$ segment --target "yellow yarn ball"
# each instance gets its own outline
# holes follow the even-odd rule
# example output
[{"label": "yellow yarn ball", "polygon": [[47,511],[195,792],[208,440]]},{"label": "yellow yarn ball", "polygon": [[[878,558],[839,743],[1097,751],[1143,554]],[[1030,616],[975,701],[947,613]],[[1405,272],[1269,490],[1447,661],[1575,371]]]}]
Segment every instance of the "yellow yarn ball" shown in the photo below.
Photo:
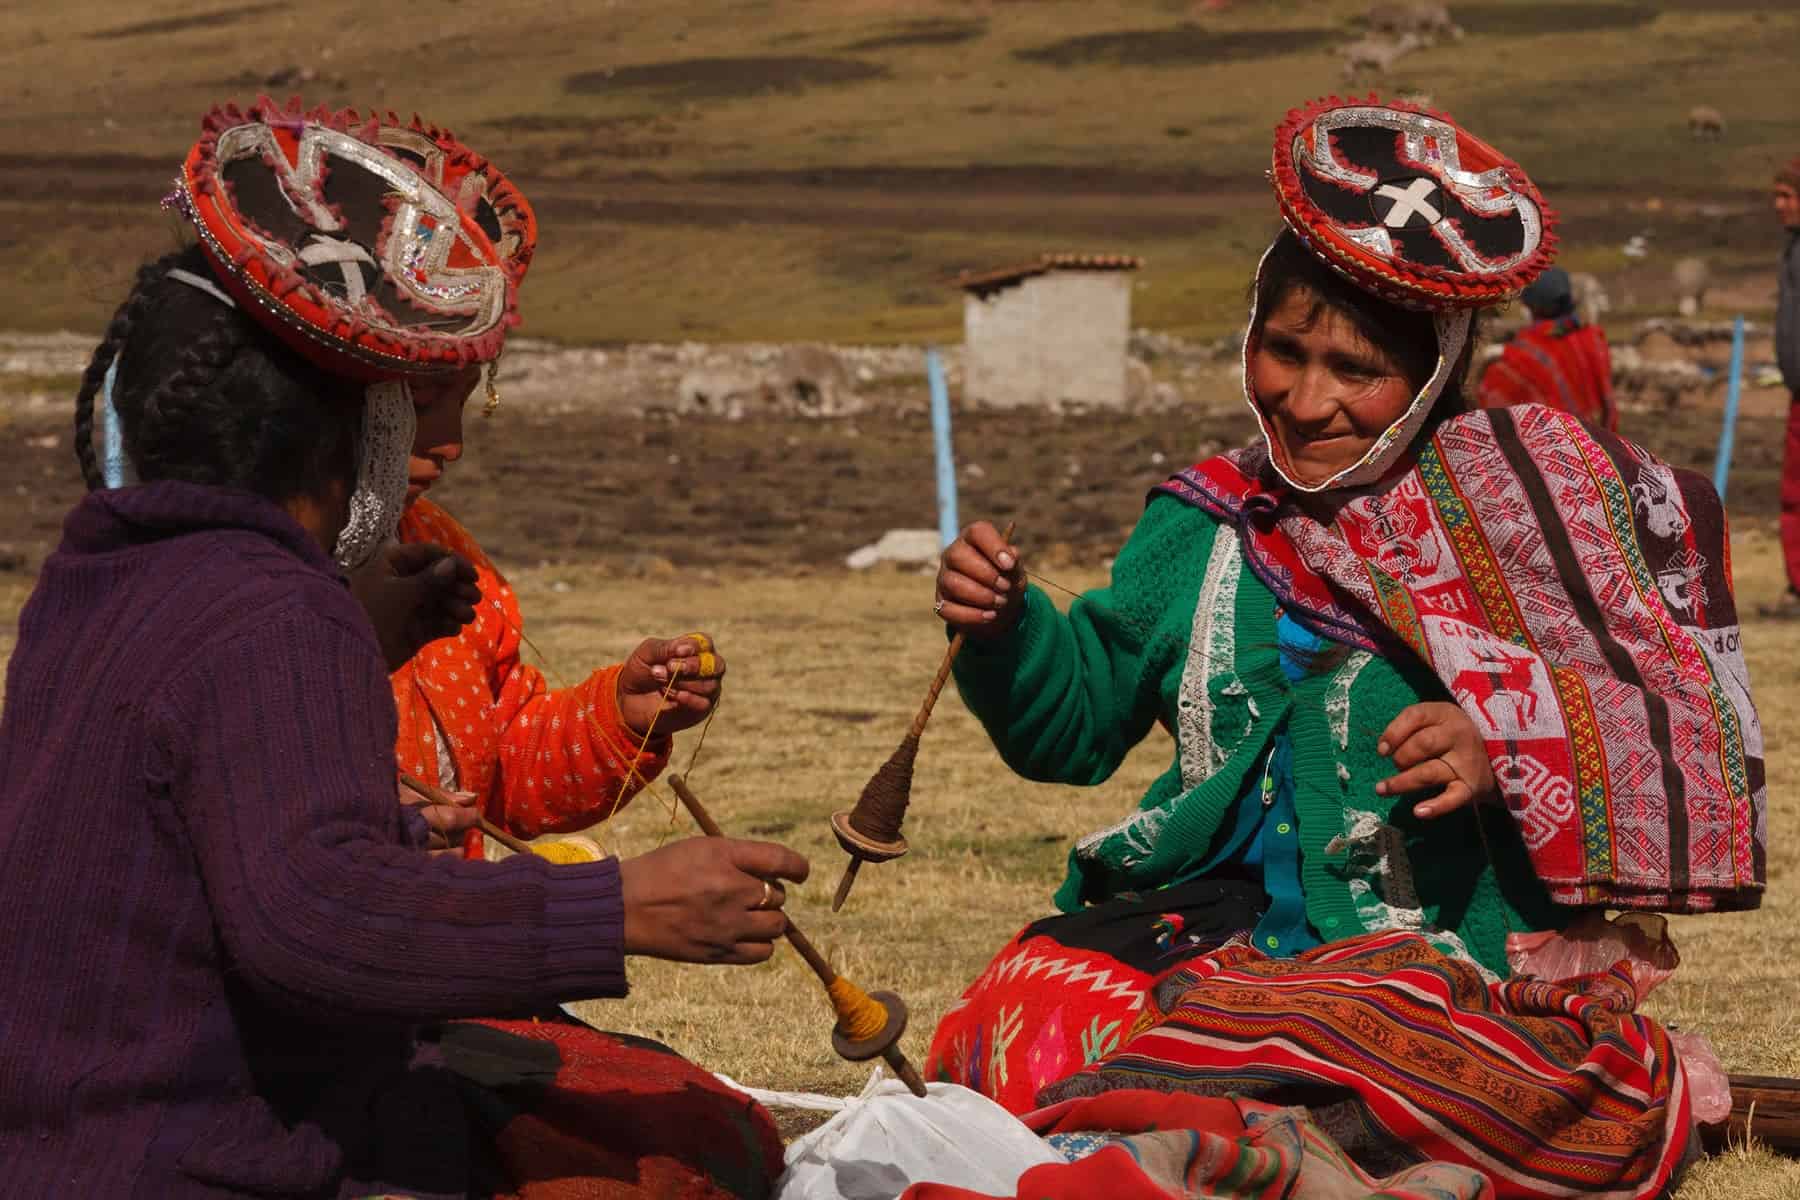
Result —
[{"label": "yellow yarn ball", "polygon": [[568,837],[546,842],[533,842],[530,848],[535,855],[557,864],[574,864],[599,861],[605,857],[600,847],[590,839],[582,837]]},{"label": "yellow yarn ball", "polygon": [[889,1014],[886,1007],[841,976],[828,985],[828,995],[838,1016],[838,1028],[853,1041],[866,1041],[880,1033],[887,1023]]}]

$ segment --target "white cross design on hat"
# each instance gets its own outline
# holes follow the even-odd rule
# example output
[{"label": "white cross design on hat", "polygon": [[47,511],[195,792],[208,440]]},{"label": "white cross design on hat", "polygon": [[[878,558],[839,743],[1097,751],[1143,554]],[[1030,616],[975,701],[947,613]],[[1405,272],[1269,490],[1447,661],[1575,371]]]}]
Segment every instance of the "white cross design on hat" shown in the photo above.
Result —
[{"label": "white cross design on hat", "polygon": [[[1432,202],[1438,195],[1438,185],[1427,177],[1417,177],[1404,184],[1385,183],[1375,189],[1372,203],[1383,225],[1391,229],[1399,229],[1415,223],[1413,217],[1418,217],[1423,225],[1436,225],[1444,216]],[[1380,212],[1380,200],[1390,201],[1385,213]]]},{"label": "white cross design on hat", "polygon": [[314,266],[337,263],[341,273],[347,302],[353,306],[360,304],[365,292],[363,273],[355,264],[364,263],[374,265],[376,261],[367,250],[355,243],[313,233],[299,255],[301,261]]}]

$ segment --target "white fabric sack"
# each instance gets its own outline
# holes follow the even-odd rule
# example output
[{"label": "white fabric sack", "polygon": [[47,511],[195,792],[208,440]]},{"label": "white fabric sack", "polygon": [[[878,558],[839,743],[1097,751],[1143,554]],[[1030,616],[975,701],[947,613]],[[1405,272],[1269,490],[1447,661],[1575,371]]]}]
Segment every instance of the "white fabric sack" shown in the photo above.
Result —
[{"label": "white fabric sack", "polygon": [[777,1186],[777,1200],[892,1200],[914,1183],[930,1182],[950,1184],[990,1194],[1013,1195],[1020,1175],[1033,1166],[1064,1161],[1062,1156],[999,1105],[970,1089],[947,1083],[928,1083],[926,1098],[915,1098],[900,1081],[875,1075],[862,1094],[822,1126],[788,1146],[785,1171]]}]

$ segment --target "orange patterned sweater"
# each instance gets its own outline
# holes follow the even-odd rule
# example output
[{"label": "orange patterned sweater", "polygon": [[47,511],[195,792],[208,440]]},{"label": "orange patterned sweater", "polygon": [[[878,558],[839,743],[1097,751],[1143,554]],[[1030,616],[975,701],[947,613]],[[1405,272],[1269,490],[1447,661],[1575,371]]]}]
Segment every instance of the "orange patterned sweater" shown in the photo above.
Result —
[{"label": "orange patterned sweater", "polygon": [[[482,599],[475,618],[457,637],[432,642],[391,678],[399,719],[397,758],[401,769],[428,781],[439,782],[439,730],[460,788],[480,796],[486,818],[522,837],[576,830],[598,823],[631,799],[642,785],[636,778],[621,790],[628,764],[641,739],[625,725],[616,700],[617,665],[601,668],[575,687],[551,690],[540,672],[520,661],[520,612],[515,594],[467,531],[445,511],[422,497],[404,512],[397,535],[402,543],[433,542],[465,557],[477,569]],[[671,739],[652,739],[638,763],[642,776],[652,778],[666,766]]]}]

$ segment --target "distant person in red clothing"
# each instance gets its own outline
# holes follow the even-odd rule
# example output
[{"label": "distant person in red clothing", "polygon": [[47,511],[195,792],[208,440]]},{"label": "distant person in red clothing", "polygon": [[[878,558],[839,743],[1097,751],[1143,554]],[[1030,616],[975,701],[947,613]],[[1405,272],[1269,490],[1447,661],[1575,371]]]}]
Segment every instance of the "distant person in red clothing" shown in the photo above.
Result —
[{"label": "distant person in red clothing", "polygon": [[1479,384],[1479,405],[1486,408],[1536,403],[1572,413],[1588,423],[1616,432],[1619,424],[1612,393],[1610,355],[1605,336],[1597,326],[1584,323],[1577,313],[1569,274],[1555,267],[1546,270],[1521,296],[1533,320],[1507,343],[1500,358],[1488,367]]},{"label": "distant person in red clothing", "polygon": [[1780,601],[1763,607],[1762,615],[1785,618],[1800,617],[1800,158],[1792,159],[1774,177],[1773,208],[1786,234],[1778,272],[1778,300],[1774,343],[1778,366],[1792,397],[1788,418],[1780,497],[1781,508],[1780,531],[1789,587]]}]

